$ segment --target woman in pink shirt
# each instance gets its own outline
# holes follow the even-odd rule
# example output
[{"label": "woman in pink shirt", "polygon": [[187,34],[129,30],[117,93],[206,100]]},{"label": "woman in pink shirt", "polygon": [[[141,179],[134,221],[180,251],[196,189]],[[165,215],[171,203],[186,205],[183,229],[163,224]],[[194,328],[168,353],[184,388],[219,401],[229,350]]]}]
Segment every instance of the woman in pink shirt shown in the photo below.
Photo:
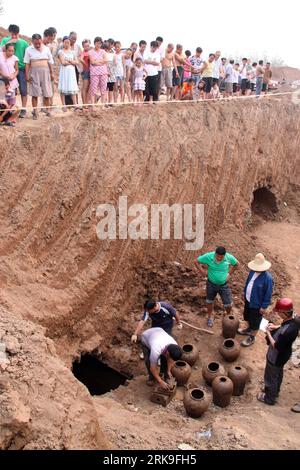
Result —
[{"label": "woman in pink shirt", "polygon": [[8,79],[10,83],[10,87],[15,93],[19,85],[18,84],[17,76],[19,71],[18,62],[18,58],[14,54],[14,45],[7,43],[4,47],[3,54],[0,54],[0,79]]},{"label": "woman in pink shirt", "polygon": [[91,100],[94,105],[97,101],[97,96],[101,96],[101,102],[105,104],[107,92],[108,70],[107,66],[108,60],[107,53],[101,48],[102,44],[102,41],[100,37],[96,37],[94,41],[94,49],[89,51],[90,65],[90,86]]}]

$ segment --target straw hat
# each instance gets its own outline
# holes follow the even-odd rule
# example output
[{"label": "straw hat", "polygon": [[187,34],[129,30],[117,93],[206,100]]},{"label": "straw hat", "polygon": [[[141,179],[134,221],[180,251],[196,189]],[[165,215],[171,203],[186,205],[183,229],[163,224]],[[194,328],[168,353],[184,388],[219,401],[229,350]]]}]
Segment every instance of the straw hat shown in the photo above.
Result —
[{"label": "straw hat", "polygon": [[272,266],[270,262],[266,260],[264,255],[260,253],[256,255],[254,260],[251,261],[248,265],[249,269],[253,271],[259,272],[263,272],[268,271],[271,267]]}]

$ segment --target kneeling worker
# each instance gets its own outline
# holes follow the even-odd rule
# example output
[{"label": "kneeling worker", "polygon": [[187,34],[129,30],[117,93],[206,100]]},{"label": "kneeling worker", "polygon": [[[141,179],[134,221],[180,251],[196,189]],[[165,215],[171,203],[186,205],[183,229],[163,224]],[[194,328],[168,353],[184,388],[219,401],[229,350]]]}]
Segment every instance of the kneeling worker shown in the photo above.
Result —
[{"label": "kneeling worker", "polygon": [[[179,360],[182,355],[182,350],[173,337],[168,334],[161,328],[152,328],[147,330],[142,334],[141,341],[146,366],[149,376],[147,383],[147,385],[151,386],[155,384],[155,380],[164,390],[170,388],[166,381],[171,377],[171,369],[175,361]],[[164,381],[160,376],[158,365],[159,358],[161,362],[160,370],[163,375]]]}]

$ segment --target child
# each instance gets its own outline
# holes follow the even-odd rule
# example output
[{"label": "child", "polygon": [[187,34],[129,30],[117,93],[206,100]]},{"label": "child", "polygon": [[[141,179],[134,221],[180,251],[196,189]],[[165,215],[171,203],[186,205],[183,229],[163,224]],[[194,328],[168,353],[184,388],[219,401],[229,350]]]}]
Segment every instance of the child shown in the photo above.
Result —
[{"label": "child", "polygon": [[191,78],[188,79],[188,80],[183,83],[182,87],[181,96],[181,100],[193,100],[193,96],[194,80]]},{"label": "child", "polygon": [[9,80],[5,78],[3,80],[5,87],[5,99],[9,107],[10,108],[11,108],[16,105],[16,99],[15,90],[12,89]]},{"label": "child", "polygon": [[141,58],[137,57],[135,60],[135,64],[132,69],[134,88],[133,86],[134,92],[134,101],[138,103],[142,103],[144,100],[145,82],[146,76],[147,78],[147,73],[143,65],[142,60]]},{"label": "child", "polygon": [[8,103],[2,100],[1,102],[0,100],[0,124],[3,125],[7,126],[14,127],[17,118],[18,118],[20,110],[16,108],[11,107]]},{"label": "child", "polygon": [[211,90],[212,95],[212,99],[220,99],[220,92],[219,88],[218,83],[215,83],[212,88],[212,92]]},{"label": "child", "polygon": [[128,98],[128,101],[131,102],[132,98],[131,90],[132,86],[132,84],[130,80],[132,67],[134,65],[132,61],[132,54],[133,52],[131,48],[128,48],[125,53],[124,55],[125,61],[125,92]]},{"label": "child", "polygon": [[191,68],[192,68],[190,60],[191,55],[192,55],[190,50],[186,50],[185,53],[186,58],[185,63],[183,67],[184,67],[184,72],[183,76],[184,82],[188,81],[189,78],[191,78]]},{"label": "child", "polygon": [[194,95],[194,100],[198,101],[199,100],[204,100],[205,96],[205,88],[206,84],[204,81],[200,81],[197,87],[194,88],[194,92],[193,97]]},{"label": "child", "polygon": [[83,71],[81,72],[82,80],[82,85],[81,92],[82,100],[83,104],[87,104],[89,101],[89,96],[90,74],[90,63],[89,52],[91,48],[91,44],[90,40],[87,39],[82,42],[83,50],[81,54],[80,61],[83,67]]}]

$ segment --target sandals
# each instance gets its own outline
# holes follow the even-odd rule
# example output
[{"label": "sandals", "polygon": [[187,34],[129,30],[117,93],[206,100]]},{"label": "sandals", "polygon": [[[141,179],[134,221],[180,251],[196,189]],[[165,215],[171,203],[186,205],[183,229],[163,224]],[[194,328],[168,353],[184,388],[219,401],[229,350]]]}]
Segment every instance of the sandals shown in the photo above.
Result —
[{"label": "sandals", "polygon": [[155,382],[154,380],[149,380],[151,379],[147,380],[146,385],[150,387],[154,386]]}]

